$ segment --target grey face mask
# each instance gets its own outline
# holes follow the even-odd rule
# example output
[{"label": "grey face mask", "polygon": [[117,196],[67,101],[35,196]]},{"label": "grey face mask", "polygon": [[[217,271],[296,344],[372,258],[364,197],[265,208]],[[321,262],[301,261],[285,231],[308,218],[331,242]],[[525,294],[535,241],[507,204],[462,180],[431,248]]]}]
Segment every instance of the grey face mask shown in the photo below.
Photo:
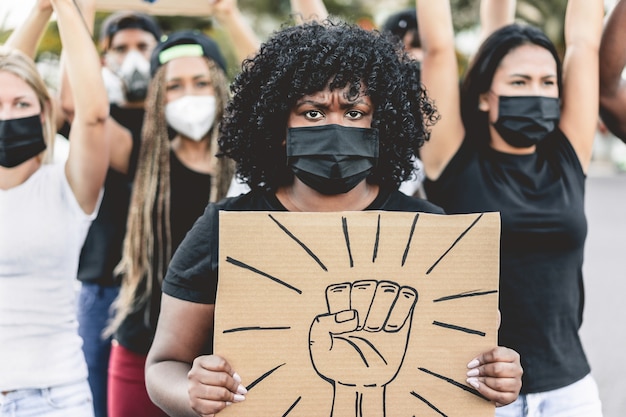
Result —
[{"label": "grey face mask", "polygon": [[296,176],[305,184],[323,194],[334,195],[348,192],[368,176],[375,165],[378,157],[379,146],[378,129],[345,127],[340,125],[331,124],[321,126],[294,128],[288,128],[286,144],[287,162]]}]

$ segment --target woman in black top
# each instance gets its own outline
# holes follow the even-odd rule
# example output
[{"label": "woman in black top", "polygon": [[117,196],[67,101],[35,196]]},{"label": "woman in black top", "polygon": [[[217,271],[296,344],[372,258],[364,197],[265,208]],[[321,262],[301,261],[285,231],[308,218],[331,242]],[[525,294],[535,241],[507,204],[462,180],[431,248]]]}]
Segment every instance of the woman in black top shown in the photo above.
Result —
[{"label": "woman in black top", "polygon": [[[217,210],[351,211],[377,209],[442,213],[441,209],[427,202],[402,195],[397,191],[398,184],[409,176],[413,168],[412,158],[427,136],[426,126],[436,118],[432,105],[419,85],[414,82],[417,68],[401,50],[401,46],[382,35],[342,23],[324,22],[286,28],[276,33],[245,66],[232,85],[234,96],[228,107],[221,129],[220,144],[224,154],[236,160],[239,175],[251,188],[251,193],[209,206],[187,236],[174,256],[165,279],[161,313],[154,342],[149,353],[146,370],[147,387],[153,401],[170,414],[179,416],[214,415],[230,403],[245,398],[245,390],[240,379],[224,358],[204,352],[212,338],[217,267]],[[475,364],[479,391],[495,402],[506,403],[514,400],[520,387],[521,368],[517,354],[509,349],[497,347],[479,357]],[[308,150],[297,146],[302,141],[309,144]]]},{"label": "woman in black top", "polygon": [[110,417],[164,415],[150,402],[145,388],[143,367],[154,335],[160,305],[161,283],[172,254],[194,222],[201,214],[209,201],[216,201],[224,197],[234,173],[232,161],[214,157],[220,151],[217,142],[218,128],[228,96],[225,61],[215,41],[198,32],[183,31],[170,34],[168,38],[156,46],[151,57],[151,81],[148,92],[139,161],[134,182],[122,258],[116,270],[122,277],[121,293],[115,303],[115,318],[107,330],[115,336],[109,366],[109,413]]},{"label": "woman in black top", "polygon": [[418,2],[418,16],[424,51],[422,79],[443,117],[433,129],[431,139],[421,150],[426,176],[425,188],[429,199],[450,214],[500,210],[502,223],[500,285],[500,306],[502,321],[499,331],[499,344],[512,347],[520,353],[524,371],[522,394],[516,404],[496,410],[498,416],[536,415],[534,409],[543,409],[544,415],[601,416],[600,402],[578,334],[582,319],[583,298],[582,266],[587,226],[584,211],[584,183],[591,156],[598,111],[598,52],[603,16],[603,2],[599,0],[569,0],[565,20],[566,54],[562,66],[553,43],[537,28],[513,24],[499,29],[486,39],[474,57],[459,93],[449,2]]}]

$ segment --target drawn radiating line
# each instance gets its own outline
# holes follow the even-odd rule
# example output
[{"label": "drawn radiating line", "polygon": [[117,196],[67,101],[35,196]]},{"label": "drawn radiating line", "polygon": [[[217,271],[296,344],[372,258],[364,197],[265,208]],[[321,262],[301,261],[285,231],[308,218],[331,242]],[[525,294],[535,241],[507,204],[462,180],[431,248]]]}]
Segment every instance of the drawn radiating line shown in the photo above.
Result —
[{"label": "drawn radiating line", "polygon": [[433,300],[433,302],[440,302],[445,301],[462,298],[469,297],[482,296],[491,294],[498,293],[498,290],[494,290],[482,291],[474,290],[476,291],[470,291],[458,294],[447,296],[446,296]]},{"label": "drawn radiating line", "polygon": [[455,325],[446,323],[444,323],[437,321],[433,321],[432,325],[434,325],[453,330],[461,331],[466,333],[473,334],[481,336],[486,336],[486,333],[481,331]]},{"label": "drawn radiating line", "polygon": [[431,273],[432,271],[439,263],[453,248],[474,226],[482,217],[484,213],[481,213],[464,232],[462,232],[459,236],[437,261],[428,269],[426,273],[427,275]]},{"label": "drawn radiating line", "polygon": [[414,217],[409,236],[405,249],[403,256],[401,265],[404,266],[410,247],[415,228],[419,217],[419,213],[416,213],[415,217]]},{"label": "drawn radiating line", "polygon": [[252,382],[245,387],[249,391],[253,388],[259,383],[261,382],[270,375],[278,369],[286,364],[287,363],[282,363],[284,364],[279,365],[268,371]]},{"label": "drawn radiating line", "polygon": [[234,265],[242,268],[247,269],[257,274],[265,277],[298,293],[298,294],[302,294],[301,290],[297,288],[292,286],[281,280],[255,268],[242,262],[227,256],[226,261]]},{"label": "drawn radiating line", "polygon": [[488,399],[477,391],[473,389],[462,383],[456,381],[450,378],[421,367],[418,367],[419,370],[425,373],[445,381],[467,392],[483,399],[489,401]]},{"label": "drawn radiating line", "polygon": [[343,231],[347,249],[348,251],[350,267],[352,268],[354,265],[351,249],[349,235],[348,226],[346,217],[342,217],[342,223]]},{"label": "drawn radiating line", "polygon": [[296,399],[296,400],[287,410],[282,416],[282,417],[286,417],[298,403],[301,399],[302,398],[301,396]]},{"label": "drawn radiating line", "polygon": [[270,214],[268,216],[275,222],[280,229],[302,247],[309,256],[314,259],[319,266],[325,271],[328,271],[326,266],[322,263],[320,259],[315,255],[311,249],[310,249],[292,233],[283,225]]},{"label": "drawn radiating line", "polygon": [[289,326],[264,327],[256,326],[250,326],[248,327],[241,327],[237,328],[227,329],[223,331],[223,334],[230,333],[249,331],[256,331],[279,330],[288,330],[292,328]]},{"label": "drawn radiating line", "polygon": [[444,417],[448,417],[447,415],[440,410],[438,408],[423,397],[418,394],[414,391],[411,391],[410,394],[414,396],[423,402],[432,409],[439,414]]},{"label": "drawn radiating line", "polygon": [[378,249],[380,234],[380,223],[381,217],[379,213],[377,223],[377,229],[375,238],[375,242],[373,252],[372,263],[374,263],[377,257]]}]

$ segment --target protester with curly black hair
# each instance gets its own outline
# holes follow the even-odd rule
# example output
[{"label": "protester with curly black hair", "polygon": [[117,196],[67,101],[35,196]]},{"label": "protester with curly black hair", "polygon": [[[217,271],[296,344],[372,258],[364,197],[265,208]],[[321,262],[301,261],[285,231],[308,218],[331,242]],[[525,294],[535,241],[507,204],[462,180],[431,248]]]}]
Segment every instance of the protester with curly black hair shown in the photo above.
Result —
[{"label": "protester with curly black hair", "polygon": [[[146,384],[152,400],[169,414],[180,416],[213,415],[231,403],[245,400],[246,389],[241,385],[241,380],[224,357],[213,354],[212,341],[218,265],[218,211],[223,210],[301,211],[306,212],[378,210],[441,213],[441,209],[426,201],[409,197],[397,191],[398,184],[409,176],[413,167],[412,158],[428,136],[428,127],[437,117],[431,102],[414,79],[417,68],[402,50],[402,46],[386,36],[343,23],[313,22],[277,31],[245,65],[231,87],[234,94],[222,123],[220,145],[224,154],[237,162],[239,176],[252,188],[249,193],[209,205],[175,253],[163,284],[162,306],[154,342],[146,362]],[[509,403],[517,397],[522,373],[518,355],[510,349],[496,347],[472,361],[473,382],[481,394],[498,403]]]}]

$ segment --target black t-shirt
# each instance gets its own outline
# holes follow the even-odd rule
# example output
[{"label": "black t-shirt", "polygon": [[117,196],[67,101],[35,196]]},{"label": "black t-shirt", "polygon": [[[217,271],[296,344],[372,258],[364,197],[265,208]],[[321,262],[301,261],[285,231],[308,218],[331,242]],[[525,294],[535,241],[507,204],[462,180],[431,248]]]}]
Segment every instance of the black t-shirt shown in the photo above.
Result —
[{"label": "black t-shirt", "polygon": [[[209,304],[215,303],[218,273],[218,238],[219,211],[287,211],[273,193],[255,190],[241,196],[225,199],[216,204],[210,204],[185,238],[174,255],[168,269],[163,285],[163,292],[175,298],[198,303]],[[378,196],[366,210],[376,210],[431,213],[444,214],[440,208],[426,201],[404,195],[398,191],[385,191],[381,190]]]},{"label": "black t-shirt", "polygon": [[535,153],[528,155],[514,155],[501,153],[489,148],[475,149],[467,139],[436,182],[426,180],[424,186],[430,201],[441,206],[449,214],[500,211],[502,224],[501,247],[500,295],[499,303],[502,319],[499,335],[499,344],[519,351],[524,370],[522,392],[527,393],[548,391],[568,385],[582,378],[590,371],[578,333],[581,324],[584,298],[582,266],[587,227],[584,206],[585,177],[578,158],[567,138],[560,131],[556,131],[538,145]]},{"label": "black t-shirt", "polygon": [[110,116],[131,132],[133,145],[130,157],[128,174],[121,173],[113,169],[109,169],[106,176],[104,186],[104,192],[98,214],[89,229],[79,260],[78,279],[83,282],[94,283],[105,286],[119,285],[119,280],[115,279],[113,271],[121,259],[123,242],[126,229],[126,224],[131,195],[132,183],[137,163],[137,158],[141,136],[141,129],[145,112],[143,109],[121,108],[116,105],[110,105]]},{"label": "black t-shirt", "polygon": [[[211,176],[191,170],[185,166],[179,161],[174,152],[170,152],[170,217],[171,247],[174,252],[196,220],[204,212],[209,200],[211,185]],[[126,318],[121,324],[115,335],[115,339],[123,346],[132,351],[142,354],[147,354],[153,340],[160,308],[161,295],[160,284],[154,273],[150,302]],[[145,285],[138,290],[140,294],[145,293]],[[167,261],[164,266],[163,275],[167,266]],[[153,219],[153,225],[157,220]]]}]

